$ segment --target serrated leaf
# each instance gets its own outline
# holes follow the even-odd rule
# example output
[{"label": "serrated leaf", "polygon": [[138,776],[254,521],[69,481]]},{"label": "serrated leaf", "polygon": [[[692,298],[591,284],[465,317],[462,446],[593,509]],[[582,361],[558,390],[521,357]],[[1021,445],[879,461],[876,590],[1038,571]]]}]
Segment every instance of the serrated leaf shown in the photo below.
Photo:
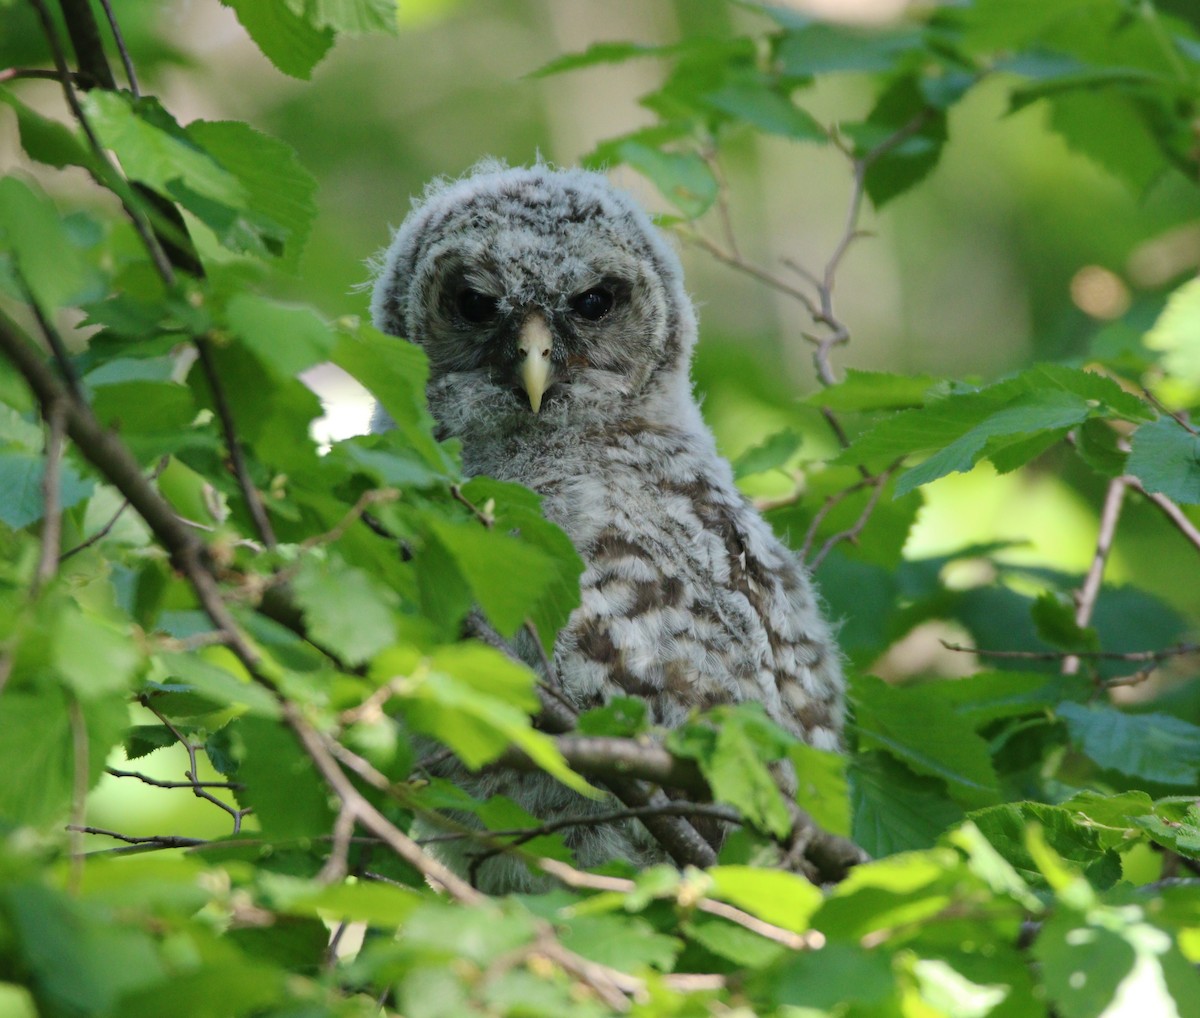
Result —
[{"label": "serrated leaf", "polygon": [[432,436],[433,422],[426,405],[425,388],[429,373],[427,357],[417,346],[384,334],[366,324],[342,329],[330,359],[368,389],[379,400],[393,427],[400,432],[408,444],[431,468],[451,477],[457,477],[458,470],[445,451]]},{"label": "serrated leaf", "polygon": [[229,302],[226,311],[228,324],[236,335],[269,371],[291,378],[329,358],[335,343],[334,333],[316,313],[307,307],[288,307],[251,294],[236,294]]},{"label": "serrated leaf", "polygon": [[715,90],[700,97],[705,104],[738,121],[748,124],[762,131],[795,140],[824,142],[828,140],[828,133],[808,112],[795,105],[787,95],[770,87],[761,77],[740,76]]},{"label": "serrated leaf", "polygon": [[836,411],[864,411],[915,408],[925,405],[929,391],[942,381],[934,375],[897,375],[879,372],[861,371],[850,367],[840,383],[809,396],[805,401],[808,405],[828,407]]},{"label": "serrated leaf", "polygon": [[103,275],[91,264],[49,198],[12,176],[0,177],[0,250],[6,257],[0,260],[0,288],[5,288],[5,278],[11,271],[14,275],[11,296],[23,302],[31,295],[50,318],[57,308],[99,298],[105,281]]},{"label": "serrated leaf", "polygon": [[1192,279],[1178,288],[1170,295],[1164,308],[1154,325],[1145,335],[1144,342],[1147,347],[1163,354],[1163,364],[1169,374],[1193,385],[1200,386],[1200,345],[1195,340],[1200,331],[1200,279]]},{"label": "serrated leaf", "polygon": [[234,9],[239,21],[258,47],[277,69],[288,75],[307,80],[316,64],[323,58],[333,44],[335,33],[329,27],[315,25],[310,18],[296,12],[287,0],[222,0],[223,4]]},{"label": "serrated leaf", "polygon": [[644,733],[648,726],[648,711],[645,701],[637,698],[617,696],[603,706],[586,711],[579,716],[576,727],[581,734],[588,735],[622,737],[633,737]]},{"label": "serrated leaf", "polygon": [[95,156],[77,134],[61,122],[44,117],[23,103],[9,89],[0,91],[0,101],[8,104],[16,114],[22,148],[29,157],[37,161],[60,169],[70,166],[93,167]]},{"label": "serrated leaf", "polygon": [[293,581],[297,603],[304,613],[308,634],[319,646],[326,647],[351,667],[360,664],[396,640],[396,627],[393,614],[398,605],[397,595],[368,572],[349,565],[336,552],[321,556],[308,555],[301,563]]},{"label": "serrated leaf", "polygon": [[476,601],[499,632],[511,637],[534,610],[556,577],[555,561],[544,552],[505,534],[487,529],[477,523],[455,523],[433,518],[429,523],[429,541],[438,544],[467,583]]},{"label": "serrated leaf", "polygon": [[695,219],[706,211],[716,199],[720,188],[707,163],[697,154],[690,152],[670,152],[633,137],[607,143],[596,150],[594,157],[601,160],[609,159],[627,164],[651,180],[665,198],[673,204],[687,219]]},{"label": "serrated leaf", "polygon": [[1134,103],[1112,92],[1084,91],[1095,84],[1086,79],[1070,83],[1070,91],[1050,97],[1050,124],[1072,149],[1084,155],[1140,192],[1168,170],[1170,164],[1145,115]]},{"label": "serrated leaf", "polygon": [[1031,612],[1038,636],[1046,642],[1060,649],[1076,651],[1081,650],[1092,651],[1100,648],[1094,629],[1080,627],[1075,620],[1075,607],[1070,601],[1051,591],[1045,591],[1035,599]]},{"label": "serrated leaf", "polygon": [[1148,491],[1162,493],[1175,501],[1190,504],[1200,504],[1200,435],[1187,430],[1169,416],[1165,416],[1152,423],[1143,425],[1133,435],[1127,469],[1139,479]]},{"label": "serrated leaf", "polygon": [[855,727],[864,748],[884,748],[918,773],[944,779],[953,794],[967,805],[979,805],[994,801],[998,794],[997,780],[986,742],[974,732],[964,732],[961,720],[938,696],[936,684],[896,689],[871,676],[860,676],[851,681],[851,699],[855,706]]},{"label": "serrated leaf", "polygon": [[789,747],[788,756],[795,770],[797,786],[796,801],[822,829],[845,836],[850,835],[850,804],[847,773],[847,760],[844,754],[821,750],[802,744]]},{"label": "serrated leaf", "polygon": [[86,792],[101,776],[108,751],[119,743],[128,721],[128,706],[121,695],[94,698],[73,708],[61,688],[48,688],[32,694],[7,689],[0,700],[0,768],[6,779],[0,782],[0,816],[12,824],[42,826],[65,814],[72,802],[76,779],[76,733],[71,714],[77,709],[83,724],[82,738],[87,748]]},{"label": "serrated leaf", "polygon": [[847,771],[852,810],[852,840],[875,858],[884,857],[899,852],[932,846],[946,829],[963,818],[963,810],[948,797],[941,782],[915,774],[884,752],[869,752],[856,755]]},{"label": "serrated leaf", "polygon": [[800,447],[803,437],[792,429],[788,428],[774,434],[742,453],[733,464],[735,477],[740,479],[751,475],[781,468],[787,463]]},{"label": "serrated leaf", "polygon": [[162,653],[157,656],[167,674],[190,687],[198,694],[218,706],[230,706],[245,709],[256,715],[269,718],[278,716],[279,708],[275,699],[266,689],[198,654]]},{"label": "serrated leaf", "polygon": [[1166,784],[1194,787],[1200,779],[1200,727],[1169,715],[1159,714],[1129,714],[1107,705],[1065,703],[1058,708],[1058,713],[1066,722],[1071,737],[1089,757],[1102,767],[1132,776]]},{"label": "serrated leaf", "polygon": [[186,126],[184,132],[238,179],[246,193],[246,206],[263,219],[255,224],[283,247],[282,263],[293,270],[297,265],[316,214],[315,202],[316,182],[300,162],[294,150],[284,142],[256,131],[244,123],[232,121],[213,122],[196,120]]},{"label": "serrated leaf", "polygon": [[[0,521],[14,529],[24,528],[44,517],[45,504],[43,488],[45,472],[45,460],[43,456],[19,452],[0,451]],[[64,460],[59,463],[59,507],[65,509],[78,504],[91,495],[94,489],[94,482],[80,476],[69,461]]]},{"label": "serrated leaf", "polygon": [[970,818],[993,846],[1026,880],[1040,887],[1045,883],[1041,868],[1031,853],[1025,832],[1031,823],[1037,826],[1045,843],[1055,856],[1083,872],[1093,885],[1103,889],[1115,883],[1121,876],[1120,860],[1115,853],[1104,846],[1097,831],[1075,817],[1071,811],[1062,807],[1030,802],[1019,802],[990,807],[970,813]]},{"label": "serrated leaf", "polygon": [[269,718],[247,716],[230,723],[239,734],[243,755],[238,762],[237,777],[241,790],[237,793],[239,804],[253,807],[257,821],[267,836],[280,839],[312,837],[326,834],[332,829],[334,818],[327,790],[310,757],[304,752],[291,731]]}]

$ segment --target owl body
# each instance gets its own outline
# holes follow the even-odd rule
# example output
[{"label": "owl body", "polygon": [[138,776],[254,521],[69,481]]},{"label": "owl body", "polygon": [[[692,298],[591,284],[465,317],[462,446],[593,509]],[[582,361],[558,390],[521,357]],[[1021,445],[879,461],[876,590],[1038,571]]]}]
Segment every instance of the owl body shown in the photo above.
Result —
[{"label": "owl body", "polygon": [[[688,369],[697,326],[676,256],[635,204],[598,174],[540,166],[512,169],[488,164],[463,180],[433,188],[396,233],[376,283],[371,311],[378,327],[421,344],[430,358],[429,406],[443,436],[461,439],[465,472],[521,483],[542,495],[544,513],[568,534],[585,563],[579,605],[558,637],[553,660],[562,692],[582,711],[623,695],[643,699],[655,724],[675,728],[694,710],[750,700],[759,702],[774,720],[816,747],[838,748],[842,723],[843,684],[838,653],[808,577],[734,484],[693,399]],[[544,775],[453,775],[477,797],[503,792],[542,818],[595,813],[612,807],[582,799]],[[662,860],[658,848],[636,821],[569,828],[566,836],[582,866],[622,857],[638,865]],[[497,858],[480,875],[489,891],[532,887],[522,864]]]}]

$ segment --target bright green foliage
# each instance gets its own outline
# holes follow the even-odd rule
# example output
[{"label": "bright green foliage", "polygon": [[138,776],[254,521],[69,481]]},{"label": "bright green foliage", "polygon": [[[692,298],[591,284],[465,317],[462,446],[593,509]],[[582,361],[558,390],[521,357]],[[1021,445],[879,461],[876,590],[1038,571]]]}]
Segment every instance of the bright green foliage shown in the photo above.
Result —
[{"label": "bright green foliage", "polygon": [[[7,75],[0,96],[26,156],[56,172],[0,178],[0,331],[64,342],[48,366],[77,390],[107,435],[99,444],[43,406],[12,358],[0,355],[0,1016],[356,1016],[565,1015],[983,1018],[1200,1015],[1200,693],[1195,592],[1134,586],[1185,558],[1195,576],[1200,497],[1200,291],[1187,270],[1147,291],[1069,357],[982,379],[842,368],[836,313],[800,314],[836,384],[783,401],[777,421],[733,463],[748,492],[768,492],[766,518],[815,568],[850,674],[844,754],[803,746],[752,705],[702,711],[670,734],[653,728],[643,701],[627,697],[583,713],[575,727],[592,748],[665,749],[732,823],[715,866],[574,873],[571,828],[549,829],[503,793],[477,802],[437,771],[442,758],[504,776],[535,768],[586,797],[604,796],[604,778],[577,761],[534,668],[579,602],[580,558],[531,491],[486,477],[463,478],[456,444],[439,440],[424,402],[428,367],[417,346],[277,296],[294,278],[324,195],[289,146],[241,122],[184,120],[153,96],[157,66],[181,56],[120,3],[146,95],[93,87],[79,94],[90,135]],[[892,29],[839,27],[784,7],[735,4],[736,31],[656,44],[607,41],[553,60],[532,78],[640,60],[661,83],[641,99],[652,123],[596,144],[587,163],[630,166],[661,191],[683,236],[722,236],[739,153],[761,136],[844,155],[847,189],[876,208],[921,190],[955,139],[959,103],[992,82],[1011,111],[1040,109],[1050,132],[1161,218],[1159,186],[1194,193],[1200,90],[1200,19],[1183,0],[968,0],[922,7]],[[1024,493],[1048,473],[1064,480],[1086,520],[1114,550],[1098,587],[998,539],[934,554],[913,546],[930,485],[960,476]],[[391,0],[225,0],[251,38],[279,71],[306,80],[342,33],[395,33]],[[543,891],[496,900],[433,889],[436,872],[408,838],[468,841],[467,855],[510,850],[546,875]],[[311,430],[323,408],[298,375],[330,361],[369,389],[396,428],[319,445]],[[154,828],[121,796],[135,769],[197,803],[208,821]],[[0,66],[52,65],[32,4],[0,4]],[[145,501],[130,506],[138,475],[201,544],[173,555]],[[817,887],[823,832],[849,837],[874,858]],[[121,843],[80,829],[117,814]],[[137,467],[123,473],[103,456],[105,443],[127,450]],[[797,806],[821,828],[792,839]],[[339,933],[345,922],[367,927],[361,948]]]}]

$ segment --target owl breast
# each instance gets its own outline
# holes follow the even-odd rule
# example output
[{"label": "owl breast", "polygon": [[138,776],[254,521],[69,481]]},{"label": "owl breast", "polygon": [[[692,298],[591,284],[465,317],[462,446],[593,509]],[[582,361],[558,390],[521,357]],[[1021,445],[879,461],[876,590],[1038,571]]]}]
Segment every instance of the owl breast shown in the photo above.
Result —
[{"label": "owl breast", "polygon": [[678,727],[693,710],[749,700],[761,702],[770,717],[811,744],[828,749],[838,748],[841,728],[841,677],[832,642],[807,577],[734,485],[729,467],[715,455],[707,435],[643,421],[632,421],[594,434],[544,435],[533,441],[507,440],[503,451],[466,448],[481,454],[491,475],[519,481],[542,495],[545,515],[564,529],[584,560],[580,606],[573,612],[556,645],[556,665],[564,691],[582,711],[623,695],[644,700],[656,725]]}]

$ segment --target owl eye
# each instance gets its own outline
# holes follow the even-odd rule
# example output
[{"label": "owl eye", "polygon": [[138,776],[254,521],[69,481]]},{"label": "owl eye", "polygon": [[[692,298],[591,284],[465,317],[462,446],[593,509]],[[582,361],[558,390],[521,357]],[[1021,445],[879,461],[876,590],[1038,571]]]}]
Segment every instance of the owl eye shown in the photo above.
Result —
[{"label": "owl eye", "polygon": [[470,288],[465,288],[457,295],[457,305],[459,312],[466,321],[475,324],[482,324],[488,322],[496,316],[498,308],[498,303],[495,297]]},{"label": "owl eye", "polygon": [[590,321],[596,321],[604,317],[612,308],[614,300],[613,295],[609,290],[601,288],[594,288],[580,294],[571,299],[570,306],[580,316]]}]

